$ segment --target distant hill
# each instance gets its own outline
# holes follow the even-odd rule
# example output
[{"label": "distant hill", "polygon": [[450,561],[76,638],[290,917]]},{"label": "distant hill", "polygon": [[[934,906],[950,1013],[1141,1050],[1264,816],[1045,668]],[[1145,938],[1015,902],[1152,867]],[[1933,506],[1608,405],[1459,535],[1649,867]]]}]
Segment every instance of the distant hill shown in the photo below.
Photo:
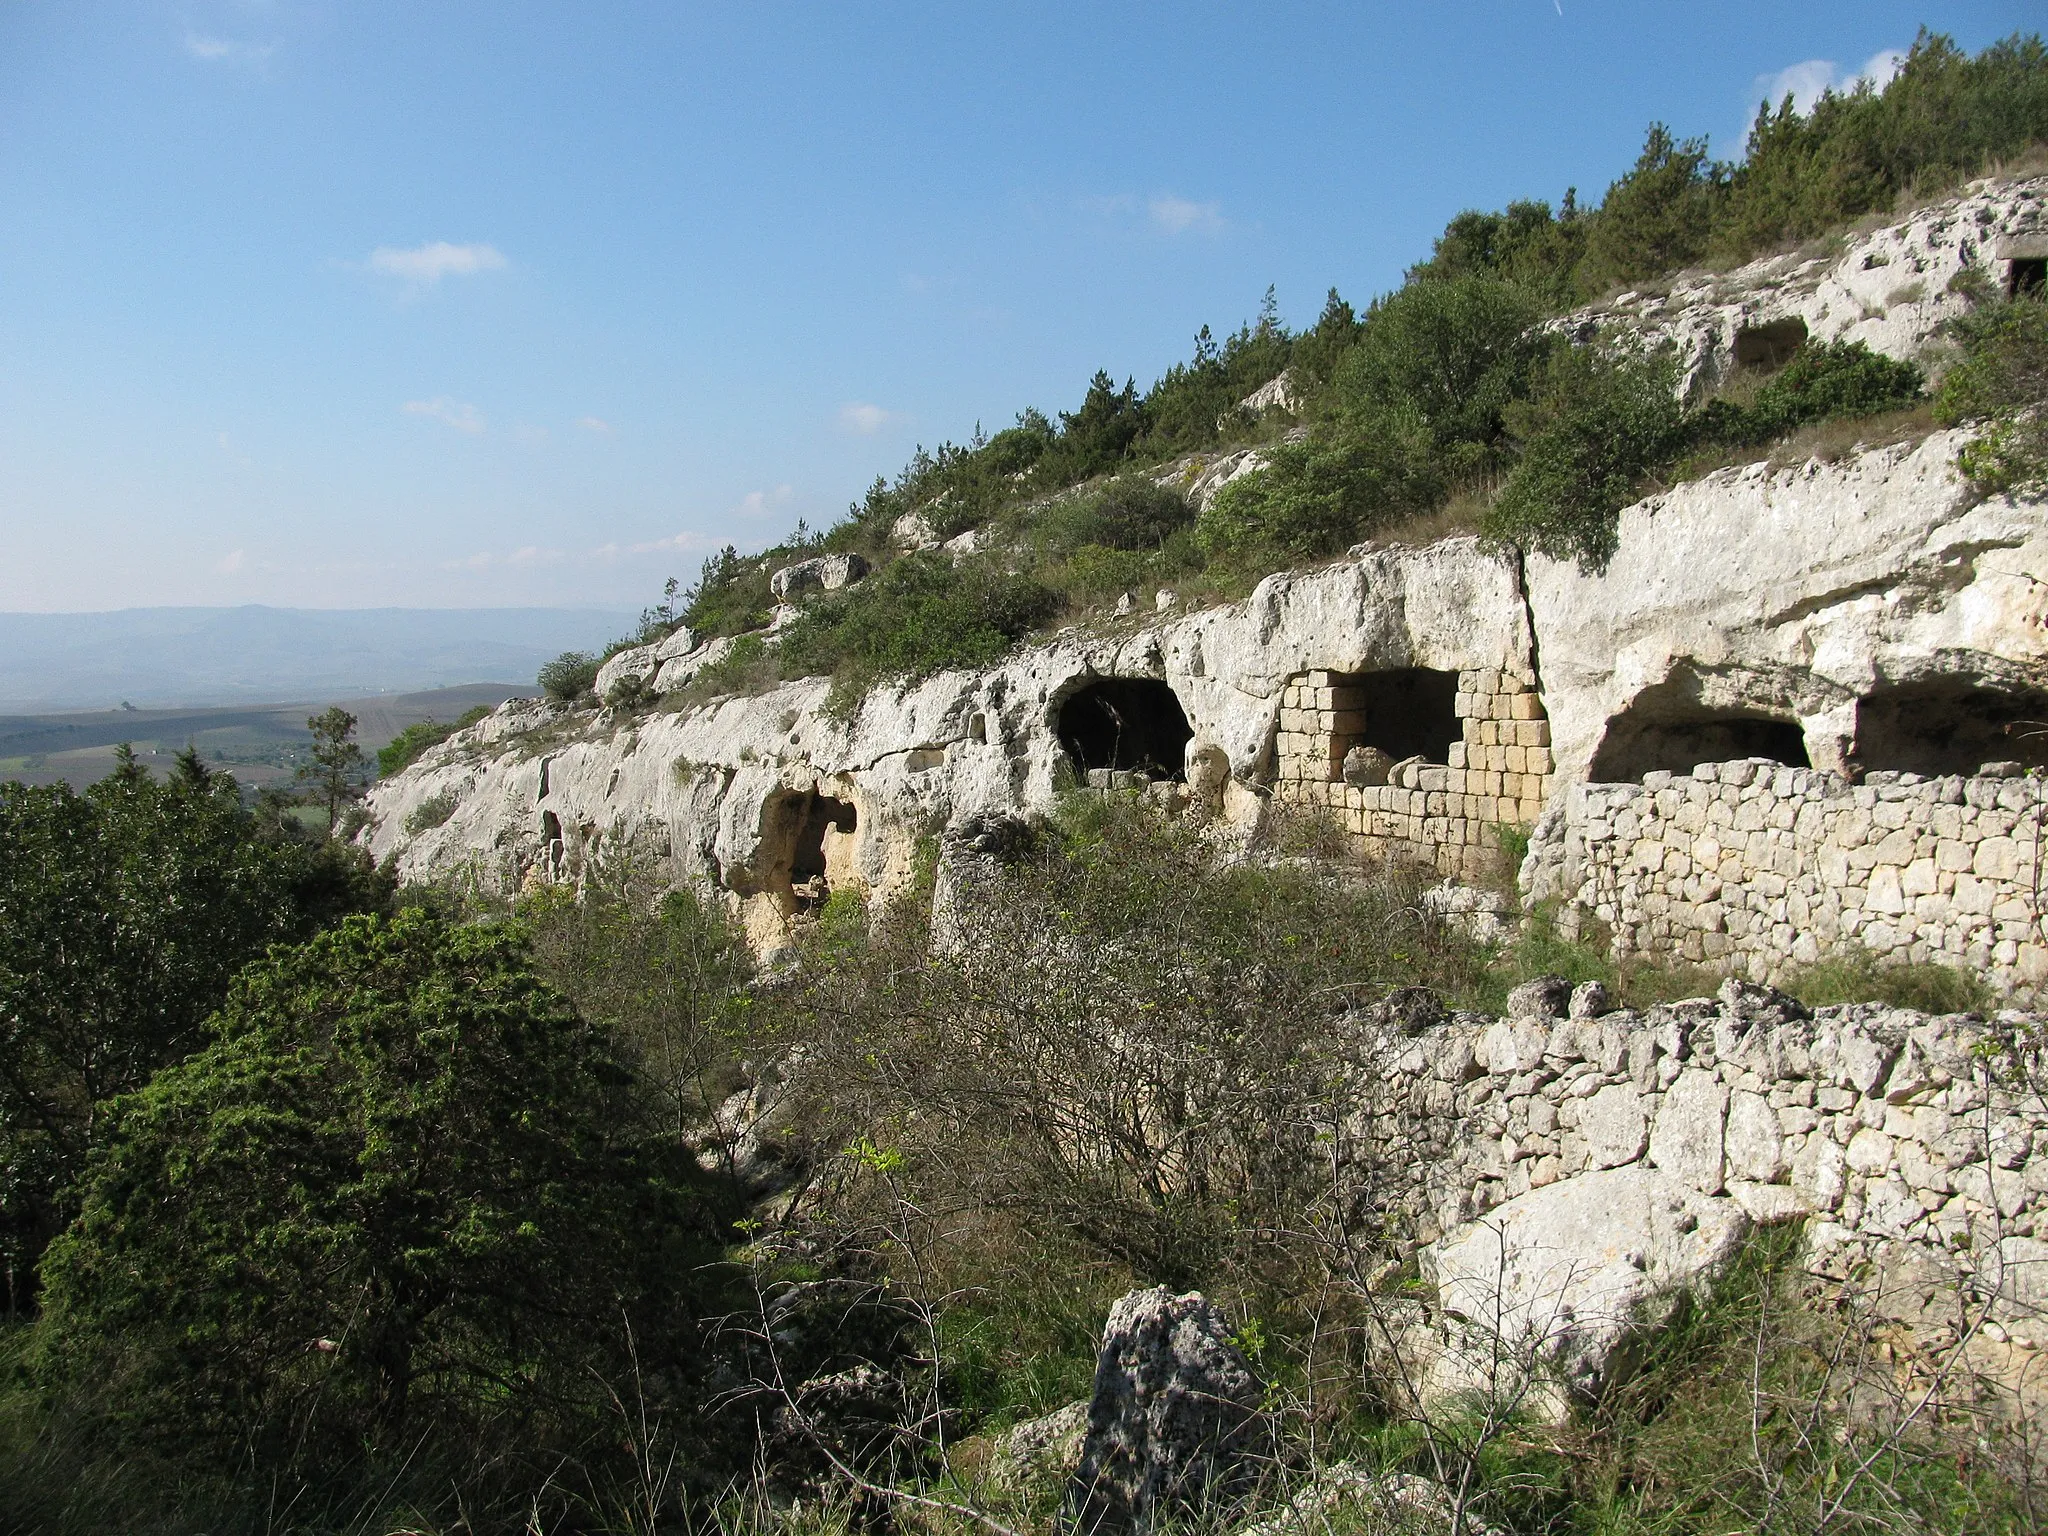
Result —
[{"label": "distant hill", "polygon": [[532,680],[540,664],[565,650],[594,650],[631,628],[636,615],[615,610],[538,608],[301,610],[250,605],[236,608],[148,608],[96,613],[0,614],[0,710],[37,711],[118,707],[123,701],[147,708],[344,697],[434,689],[489,679]]},{"label": "distant hill", "polygon": [[311,740],[306,717],[337,701],[357,717],[357,741],[372,754],[409,725],[429,719],[452,723],[474,705],[494,707],[509,697],[530,696],[539,691],[530,685],[473,683],[442,689],[354,698],[312,697],[294,703],[13,714],[0,712],[0,778],[39,784],[66,782],[80,788],[114,770],[117,744],[128,744],[147,768],[168,773],[176,753],[187,744],[196,746],[205,760],[252,787],[292,784],[294,769],[307,761]]}]

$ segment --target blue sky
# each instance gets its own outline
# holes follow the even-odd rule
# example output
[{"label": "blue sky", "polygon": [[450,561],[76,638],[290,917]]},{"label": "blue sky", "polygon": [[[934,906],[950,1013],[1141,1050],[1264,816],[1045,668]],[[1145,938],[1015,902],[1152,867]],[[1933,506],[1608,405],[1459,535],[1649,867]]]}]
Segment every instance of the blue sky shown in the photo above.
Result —
[{"label": "blue sky", "polygon": [[95,6],[0,0],[0,610],[66,610],[163,604],[640,605],[718,545],[771,543],[800,517],[826,523],[915,446],[1006,424],[1021,406],[1072,407],[1096,367],[1150,382],[1207,322],[1221,332],[1252,314],[1270,282],[1290,322],[1310,322],[1331,284],[1358,302],[1392,285],[1458,209],[1602,188],[1631,162],[1652,117],[1734,152],[1760,94],[1855,77],[1929,24],[1972,49],[2041,20],[2034,5],[1526,0],[1433,4],[561,4],[204,0]]}]

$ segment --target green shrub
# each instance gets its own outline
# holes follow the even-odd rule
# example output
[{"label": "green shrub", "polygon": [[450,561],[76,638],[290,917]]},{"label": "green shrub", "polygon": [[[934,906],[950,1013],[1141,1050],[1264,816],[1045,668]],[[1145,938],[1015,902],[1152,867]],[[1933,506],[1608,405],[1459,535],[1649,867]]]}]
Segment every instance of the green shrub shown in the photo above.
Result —
[{"label": "green shrub", "polygon": [[300,822],[263,820],[242,807],[239,788],[229,776],[209,774],[197,767],[160,784],[136,765],[85,790],[0,783],[0,1022],[0,1283],[0,1305],[12,1314],[32,1305],[34,1267],[45,1243],[76,1211],[75,1183],[104,1132],[107,1100],[139,1089],[157,1069],[199,1047],[205,1019],[220,1003],[237,971],[275,944],[299,941],[344,913],[382,906],[390,899],[390,881],[374,874],[360,850],[309,838]]},{"label": "green shrub", "polygon": [[1101,487],[1054,502],[1041,513],[1033,529],[1034,542],[1052,553],[1067,553],[1089,544],[1120,551],[1157,550],[1172,534],[1192,524],[1194,513],[1185,496],[1171,487],[1161,486],[1141,475],[1112,479]]},{"label": "green shrub", "polygon": [[1759,387],[1747,406],[1717,398],[1696,412],[1689,426],[1695,443],[1704,446],[1753,446],[1768,443],[1811,423],[1834,418],[1853,418],[1912,406],[1922,399],[1926,375],[1917,365],[1873,352],[1862,342],[1806,342],[1787,364]]},{"label": "green shrub", "polygon": [[1367,414],[1317,431],[1308,441],[1276,448],[1263,472],[1237,477],[1216,495],[1197,523],[1198,538],[1211,554],[1242,564],[1261,564],[1268,569],[1336,554],[1375,528],[1429,509],[1439,501],[1445,488],[1426,427],[1415,412],[1391,410]]},{"label": "green shrub", "polygon": [[379,778],[390,778],[421,757],[427,750],[488,716],[492,711],[490,706],[478,705],[465,712],[453,724],[444,724],[430,719],[408,726],[377,752]]},{"label": "green shrub", "polygon": [[537,682],[549,699],[559,703],[572,703],[586,696],[594,685],[600,664],[595,658],[584,652],[569,651],[546,663],[539,670]]},{"label": "green shrub", "polygon": [[407,833],[414,836],[443,825],[450,819],[458,805],[457,797],[450,791],[443,790],[425,799],[408,814],[403,824]]},{"label": "green shrub", "polygon": [[1495,468],[1508,445],[1504,414],[1527,390],[1556,339],[1537,328],[1543,308],[1528,292],[1491,276],[1467,276],[1412,283],[1375,303],[1365,317],[1356,343],[1335,369],[1325,409],[1336,416],[1363,424],[1391,417],[1411,417],[1431,441],[1438,477],[1448,485]]},{"label": "green shrub", "polygon": [[583,1445],[610,1415],[606,1383],[628,1383],[636,1348],[651,1365],[674,1359],[675,1323],[657,1300],[687,1268],[700,1223],[686,1197],[687,1163],[634,1140],[619,1109],[630,1079],[604,1039],[532,973],[523,941],[505,926],[454,926],[417,908],[390,920],[357,917],[299,949],[279,950],[242,976],[215,1022],[213,1043],[119,1104],[77,1221],[45,1260],[46,1308],[38,1339],[42,1380],[60,1393],[118,1379],[123,1390],[102,1431],[254,1480],[396,1470],[424,1448],[500,1440],[529,1453]]},{"label": "green shrub", "polygon": [[2048,493],[2048,376],[2048,300],[2025,298],[1984,306],[1959,320],[1954,328],[1965,355],[1944,380],[1936,401],[1936,417],[1945,424],[1982,423],[1983,431],[1963,449],[1958,465],[1982,495]]},{"label": "green shrub", "polygon": [[741,557],[730,544],[703,562],[698,580],[685,596],[683,620],[698,636],[709,638],[735,635],[763,627],[770,621],[774,604],[770,586],[771,568],[767,556]]},{"label": "green shrub", "polygon": [[992,662],[1058,610],[1058,595],[1031,579],[1011,574],[984,560],[957,565],[943,555],[919,554],[898,559],[862,583],[814,601],[784,633],[781,649],[782,671],[789,676],[834,676],[844,697],[856,697],[885,676],[921,676],[944,668],[981,666]]},{"label": "green shrub", "polygon": [[1673,368],[1669,356],[1611,359],[1588,347],[1559,353],[1551,362],[1543,391],[1533,403],[1512,415],[1523,441],[1521,458],[1507,477],[1486,519],[1488,534],[1559,559],[1575,559],[1588,570],[1603,567],[1615,548],[1618,513],[1638,497],[1640,485],[1651,469],[1675,458],[1688,442],[1686,422],[1674,394]]}]

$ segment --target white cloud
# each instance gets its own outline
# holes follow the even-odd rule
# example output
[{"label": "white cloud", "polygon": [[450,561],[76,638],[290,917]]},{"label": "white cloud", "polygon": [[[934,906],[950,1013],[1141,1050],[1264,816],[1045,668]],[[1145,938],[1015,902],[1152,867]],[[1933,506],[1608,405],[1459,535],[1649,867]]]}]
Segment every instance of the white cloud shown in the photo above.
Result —
[{"label": "white cloud", "polygon": [[1757,77],[1752,90],[1752,98],[1769,104],[1774,111],[1789,93],[1796,111],[1805,115],[1825,92],[1849,93],[1864,84],[1881,91],[1900,70],[1907,56],[1902,49],[1883,49],[1872,56],[1859,70],[1845,74],[1836,61],[1820,59],[1801,61],[1770,75]]},{"label": "white cloud", "polygon": [[793,487],[785,482],[768,492],[756,491],[747,494],[734,510],[743,516],[765,516],[785,509],[793,498]]},{"label": "white cloud", "polygon": [[432,241],[413,248],[378,247],[369,256],[368,267],[380,275],[395,277],[415,285],[430,286],[451,275],[463,276],[506,268],[508,260],[495,246],[487,243],[455,244],[444,241]]},{"label": "white cloud", "polygon": [[245,550],[239,548],[230,552],[217,562],[215,569],[218,574],[227,575],[235,574],[243,570],[247,563]]},{"label": "white cloud", "polygon": [[486,429],[485,419],[474,405],[457,401],[445,396],[438,396],[428,400],[407,401],[402,405],[403,412],[440,421],[456,430],[473,435],[481,435]]},{"label": "white cloud", "polygon": [[187,33],[183,46],[188,55],[205,62],[254,67],[265,64],[275,51],[275,44],[257,44]]},{"label": "white cloud", "polygon": [[1191,231],[1209,234],[1220,232],[1225,223],[1218,203],[1201,203],[1168,194],[1153,197],[1147,204],[1147,210],[1153,225],[1168,235],[1176,236]]},{"label": "white cloud", "polygon": [[900,414],[871,403],[857,402],[843,405],[838,413],[842,427],[861,435],[873,435],[890,425],[903,419]]},{"label": "white cloud", "polygon": [[612,436],[615,431],[614,427],[605,420],[589,415],[577,418],[575,425],[584,430],[599,436]]},{"label": "white cloud", "polygon": [[[637,554],[668,552],[684,553],[713,550],[718,547],[717,541],[706,535],[692,531],[685,530],[667,537],[631,545],[630,552]],[[617,545],[607,545],[594,553],[607,558],[617,553]]]}]

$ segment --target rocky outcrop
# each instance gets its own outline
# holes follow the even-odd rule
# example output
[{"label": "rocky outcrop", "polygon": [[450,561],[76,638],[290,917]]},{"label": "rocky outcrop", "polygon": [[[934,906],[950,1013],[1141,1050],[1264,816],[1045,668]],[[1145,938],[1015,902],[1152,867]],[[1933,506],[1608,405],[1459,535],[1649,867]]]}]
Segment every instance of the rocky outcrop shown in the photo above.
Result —
[{"label": "rocky outcrop", "polygon": [[770,592],[779,603],[791,603],[809,593],[839,591],[864,578],[869,572],[869,562],[857,553],[840,553],[815,557],[787,565],[774,572],[770,579]]},{"label": "rocky outcrop", "polygon": [[1577,312],[1559,324],[1569,331],[1633,331],[1651,345],[1669,344],[1677,351],[1686,395],[1702,396],[1743,364],[1782,362],[1803,339],[1860,342],[1890,356],[1938,361],[1942,328],[1968,308],[1969,294],[2003,287],[2002,249],[2028,236],[2048,233],[2048,177],[2019,181],[1984,181],[1883,228],[1849,235],[1837,244],[1772,256],[1724,273],[1690,272],[1652,288],[1628,292]]},{"label": "rocky outcrop", "polygon": [[1130,1293],[1111,1308],[1100,1349],[1081,1460],[1070,1485],[1068,1508],[1080,1531],[1146,1531],[1228,1501],[1243,1485],[1248,1462],[1262,1448],[1260,1408],[1262,1386],[1234,1342],[1227,1318],[1198,1293],[1180,1295],[1160,1288]]},{"label": "rocky outcrop", "polygon": [[[876,689],[848,716],[830,709],[825,679],[787,683],[763,694],[635,717],[534,703],[510,707],[454,737],[372,793],[366,843],[408,879],[454,878],[508,891],[531,879],[576,878],[592,859],[635,856],[671,879],[702,881],[739,904],[758,939],[771,948],[804,908],[806,879],[890,890],[908,875],[919,835],[981,813],[1046,810],[1060,787],[1083,777],[1066,706],[1106,679],[1165,685],[1122,706],[1157,712],[1159,732],[1187,734],[1175,760],[1146,771],[1202,790],[1214,815],[1245,823],[1259,816],[1272,770],[1281,695],[1292,679],[1323,665],[1353,672],[1422,667],[1454,672],[1512,665],[1531,648],[1515,562],[1462,538],[1420,550],[1381,551],[1320,571],[1267,578],[1247,601],[1134,626],[1067,631],[982,673],[952,673]],[[415,835],[404,830],[415,805],[441,795],[457,802],[446,822]],[[701,668],[717,643],[662,662],[656,686],[669,689],[680,668]]]}]

